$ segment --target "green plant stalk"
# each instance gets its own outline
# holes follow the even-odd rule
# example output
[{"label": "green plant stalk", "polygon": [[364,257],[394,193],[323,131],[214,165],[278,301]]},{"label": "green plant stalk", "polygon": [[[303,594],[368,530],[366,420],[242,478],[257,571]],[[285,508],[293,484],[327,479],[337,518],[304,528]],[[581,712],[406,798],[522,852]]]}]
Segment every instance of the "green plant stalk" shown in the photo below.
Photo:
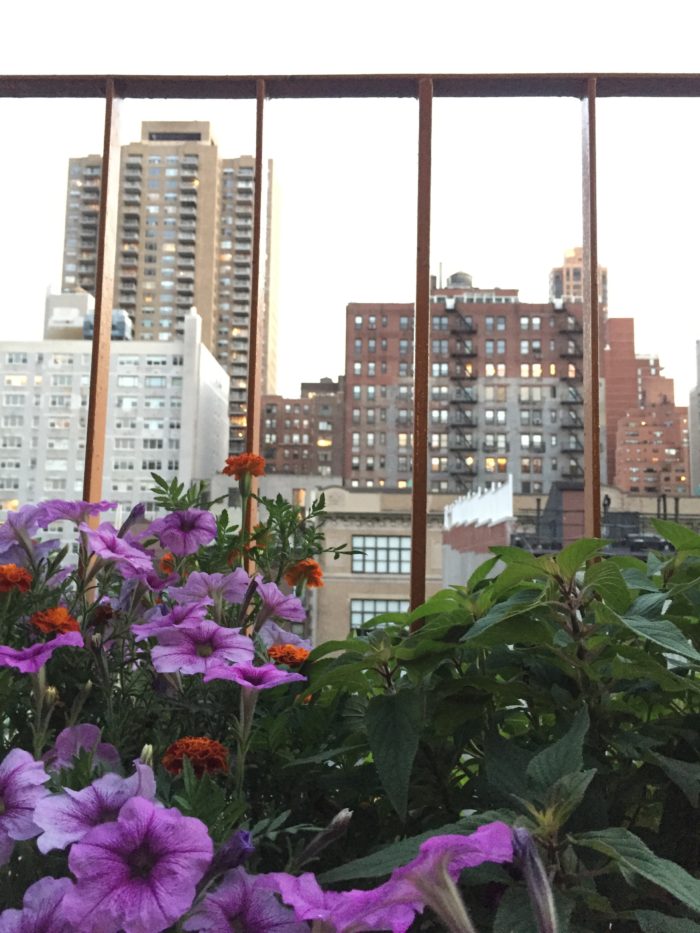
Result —
[{"label": "green plant stalk", "polygon": [[249,688],[241,687],[239,725],[237,743],[236,776],[235,786],[238,799],[242,801],[243,795],[246,757],[249,747],[255,709],[257,702],[257,691]]}]

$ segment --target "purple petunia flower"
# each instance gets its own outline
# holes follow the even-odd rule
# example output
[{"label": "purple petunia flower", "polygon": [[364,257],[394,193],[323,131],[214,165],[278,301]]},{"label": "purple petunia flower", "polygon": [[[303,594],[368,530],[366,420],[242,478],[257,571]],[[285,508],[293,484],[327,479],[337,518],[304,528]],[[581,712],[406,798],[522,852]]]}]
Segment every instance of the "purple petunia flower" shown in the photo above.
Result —
[{"label": "purple petunia flower", "polygon": [[108,501],[88,502],[83,500],[69,501],[56,499],[42,502],[38,505],[39,511],[37,518],[39,526],[46,529],[53,521],[71,521],[77,525],[86,521],[88,517],[117,508],[117,503]]},{"label": "purple petunia flower", "polygon": [[172,512],[165,516],[152,522],[148,530],[148,535],[157,537],[163,547],[171,551],[175,556],[186,556],[194,553],[202,546],[207,544],[215,538],[217,531],[216,520],[209,511],[191,508],[183,511]]},{"label": "purple petunia flower", "polygon": [[248,661],[252,659],[254,652],[253,640],[239,633],[239,629],[232,629],[221,626],[212,621],[206,620],[196,625],[181,626],[160,631],[156,633],[159,644],[150,650],[154,668],[161,673],[165,673],[178,671],[184,674],[206,673],[214,665],[227,661],[231,662]]},{"label": "purple petunia flower", "polygon": [[232,665],[227,665],[219,663],[213,664],[207,671],[204,677],[204,683],[216,679],[222,679],[234,681],[245,689],[255,691],[272,688],[287,683],[298,681],[307,681],[306,677],[301,674],[285,671],[273,664],[256,665],[246,662],[242,662]]},{"label": "purple petunia flower", "polygon": [[0,667],[12,667],[23,673],[37,673],[42,666],[49,660],[56,649],[69,646],[80,647],[84,645],[83,639],[80,633],[72,631],[57,635],[49,641],[35,644],[23,649],[16,649],[6,646],[0,646]]},{"label": "purple petunia flower", "polygon": [[276,623],[271,619],[267,619],[260,628],[258,633],[264,645],[268,648],[274,645],[290,644],[298,647],[302,647],[310,650],[312,646],[311,640],[302,638],[294,633],[283,628]]},{"label": "purple petunia flower", "polygon": [[300,600],[294,595],[284,594],[274,582],[264,583],[258,578],[257,583],[257,593],[260,597],[261,604],[258,616],[258,622],[262,619],[266,620],[273,616],[290,621],[305,621],[306,613]]},{"label": "purple petunia flower", "polygon": [[42,785],[50,779],[41,762],[37,762],[29,753],[21,749],[15,748],[9,752],[0,764],[0,865],[8,860],[14,845],[14,841],[27,840],[39,834],[40,828],[33,822],[33,815],[36,803],[49,792]]},{"label": "purple petunia flower", "polygon": [[0,915],[0,933],[74,933],[74,928],[64,916],[62,908],[63,898],[72,887],[72,881],[68,878],[45,877],[31,885],[24,893],[22,910],[10,909],[4,910]]},{"label": "purple petunia flower", "polygon": [[121,808],[127,800],[137,796],[154,801],[156,788],[153,772],[149,766],[137,761],[135,774],[125,779],[116,774],[108,774],[96,780],[89,786],[79,791],[65,788],[64,792],[44,797],[37,803],[34,814],[34,821],[43,831],[37,841],[38,849],[45,854],[54,849],[62,849],[84,837],[93,827],[116,820]]},{"label": "purple petunia flower", "polygon": [[74,759],[83,751],[91,752],[93,768],[101,767],[106,771],[119,771],[121,767],[121,760],[118,751],[112,744],[100,742],[101,734],[100,728],[92,724],[85,723],[65,728],[57,735],[54,746],[43,757],[45,764],[50,771],[58,772],[63,769],[71,769],[74,765]]},{"label": "purple petunia flower", "polygon": [[204,874],[212,858],[213,846],[205,825],[197,819],[183,816],[178,810],[162,808],[140,797],[133,797],[123,805],[116,821],[95,827],[70,848],[69,867],[77,879],[76,886],[64,897],[63,908],[68,918],[81,933],[158,933],[177,921],[192,906],[197,884]]},{"label": "purple petunia flower", "polygon": [[41,516],[39,506],[31,505],[26,505],[15,511],[7,511],[5,522],[0,527],[0,554],[3,554],[15,545],[27,544],[38,527],[38,522]]},{"label": "purple petunia flower", "polygon": [[395,903],[386,903],[384,885],[376,889],[339,892],[322,890],[313,874],[305,873],[298,877],[282,873],[273,873],[260,876],[260,885],[280,893],[284,902],[294,907],[296,919],[326,922],[338,933],[346,933],[367,930],[388,930],[392,933],[405,933],[412,925],[416,912],[422,909],[422,904],[416,900],[413,904]]},{"label": "purple petunia flower", "polygon": [[196,624],[206,620],[207,602],[192,602],[173,606],[165,613],[161,611],[161,606],[157,606],[146,614],[147,622],[139,624],[131,626],[136,642],[152,636],[163,630],[183,625]]},{"label": "purple petunia flower", "polygon": [[127,568],[138,573],[147,573],[153,569],[152,554],[118,536],[117,530],[109,523],[103,523],[96,529],[92,529],[84,523],[79,526],[79,530],[85,534],[93,553],[105,560],[115,561],[118,569]]},{"label": "purple petunia flower", "polygon": [[233,604],[240,604],[244,598],[250,583],[250,578],[243,568],[238,568],[228,574],[216,573],[211,574],[199,571],[191,572],[184,587],[170,587],[166,593],[174,600],[179,603],[209,600],[213,602],[224,600]]},{"label": "purple petunia flower", "polygon": [[259,876],[251,876],[240,867],[226,873],[222,882],[215,890],[207,894],[183,925],[183,929],[189,931],[208,931],[212,933],[227,933],[232,930],[244,930],[248,933],[307,933],[311,929],[307,923],[297,921],[293,911],[279,903],[272,891],[258,884]]},{"label": "purple petunia flower", "polygon": [[411,925],[414,915],[428,906],[450,927],[462,928],[457,921],[465,916],[464,907],[455,884],[462,870],[488,862],[510,862],[513,858],[513,836],[511,828],[499,821],[481,827],[469,835],[445,835],[432,837],[420,846],[419,853],[411,862],[394,870],[389,880],[375,889],[338,892],[322,891],[313,874],[307,873],[297,877],[282,873],[274,873],[263,877],[261,883],[280,893],[285,903],[293,906],[299,919],[332,921],[338,932],[383,929],[389,929],[394,933],[404,933]]}]

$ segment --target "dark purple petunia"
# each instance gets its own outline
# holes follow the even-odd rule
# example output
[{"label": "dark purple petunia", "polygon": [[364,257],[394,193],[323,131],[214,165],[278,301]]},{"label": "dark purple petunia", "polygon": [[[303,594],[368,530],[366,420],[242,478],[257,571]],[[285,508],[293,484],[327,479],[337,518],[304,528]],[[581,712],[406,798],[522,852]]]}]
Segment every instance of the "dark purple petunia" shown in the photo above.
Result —
[{"label": "dark purple petunia", "polygon": [[103,523],[96,529],[92,529],[84,523],[79,526],[79,530],[84,533],[94,554],[106,560],[115,562],[118,569],[126,568],[137,573],[147,573],[153,569],[152,555],[143,549],[118,536],[117,530],[109,523]]},{"label": "dark purple petunia", "polygon": [[240,662],[235,664],[229,665],[218,663],[212,665],[203,678],[205,683],[217,679],[223,679],[233,681],[246,690],[255,691],[273,688],[288,683],[308,680],[304,675],[283,670],[274,664],[255,665],[247,662]]},{"label": "dark purple petunia", "polygon": [[69,501],[56,499],[42,502],[38,505],[39,511],[38,520],[39,526],[46,529],[50,523],[57,521],[71,521],[77,525],[87,521],[88,516],[93,516],[117,508],[117,503],[108,501],[88,502],[83,500]]},{"label": "dark purple petunia", "polygon": [[256,591],[261,600],[261,604],[258,616],[258,620],[262,619],[267,620],[273,616],[290,621],[304,621],[307,616],[302,604],[297,596],[284,594],[274,582],[263,583],[259,578],[256,578],[257,587]]},{"label": "dark purple petunia", "polygon": [[78,882],[66,896],[62,905],[66,915],[80,933],[158,933],[173,924],[190,909],[196,893],[196,886],[204,874],[212,858],[213,846],[205,825],[197,819],[183,816],[178,810],[162,808],[139,797],[133,797],[124,804],[116,821],[96,827],[70,848],[69,865]]},{"label": "dark purple petunia", "polygon": [[27,751],[16,748],[9,752],[0,764],[0,864],[4,864],[9,858],[16,841],[26,840],[38,835],[40,829],[33,821],[35,806],[48,792],[43,785],[50,779],[42,764],[36,761]]},{"label": "dark purple petunia", "polygon": [[65,917],[62,907],[63,898],[72,887],[72,881],[68,878],[45,877],[31,885],[24,893],[22,910],[6,909],[0,915],[0,933],[75,933],[75,929]]},{"label": "dark purple petunia", "polygon": [[132,631],[137,641],[156,635],[160,631],[183,625],[196,624],[205,620],[207,609],[207,602],[192,602],[179,605],[175,605],[166,612],[161,612],[161,606],[156,607],[148,612],[145,617],[147,621],[141,624],[132,625]]},{"label": "dark purple petunia", "polygon": [[201,547],[211,542],[216,536],[217,531],[216,520],[210,512],[193,508],[182,511],[173,512],[151,523],[147,533],[158,538],[162,547],[167,549],[177,556],[185,556],[195,553]]},{"label": "dark purple petunia", "polygon": [[83,750],[92,753],[92,762],[93,768],[101,767],[105,771],[119,771],[121,767],[121,760],[118,751],[111,743],[101,743],[101,729],[93,724],[86,723],[64,728],[57,736],[54,745],[43,757],[46,766],[50,771],[57,772],[63,769],[71,769],[74,765],[74,760]]},{"label": "dark purple petunia", "polygon": [[181,587],[171,587],[166,591],[169,597],[179,603],[209,601],[219,603],[223,601],[234,604],[240,604],[244,598],[250,583],[250,578],[244,569],[239,567],[230,573],[207,573],[199,571],[192,572],[189,576],[185,585]]},{"label": "dark purple petunia", "polygon": [[232,629],[221,626],[212,621],[206,620],[196,625],[188,625],[168,628],[157,632],[158,645],[150,650],[154,668],[160,673],[179,672],[183,674],[206,673],[214,665],[224,662],[235,662],[252,660],[254,652],[253,641],[248,637],[240,634],[238,629]]},{"label": "dark purple petunia", "polygon": [[183,924],[183,929],[189,931],[207,931],[211,933],[228,933],[232,930],[244,930],[248,933],[308,933],[310,924],[296,920],[294,912],[280,903],[272,892],[258,883],[258,876],[250,876],[240,867],[226,873],[222,882],[215,890],[208,893]]},{"label": "dark purple petunia", "polygon": [[67,788],[61,793],[48,795],[37,803],[34,814],[34,821],[43,831],[36,842],[39,850],[45,854],[54,849],[63,849],[84,837],[93,827],[116,820],[121,809],[127,800],[137,796],[154,801],[156,788],[152,768],[137,761],[135,774],[126,779],[112,773],[97,779],[89,786],[79,791]]},{"label": "dark purple petunia", "polygon": [[80,647],[84,645],[83,639],[80,633],[72,631],[57,635],[49,641],[35,644],[27,648],[17,650],[7,646],[0,646],[0,667],[12,667],[23,673],[37,673],[42,666],[49,660],[56,649],[69,646]]}]

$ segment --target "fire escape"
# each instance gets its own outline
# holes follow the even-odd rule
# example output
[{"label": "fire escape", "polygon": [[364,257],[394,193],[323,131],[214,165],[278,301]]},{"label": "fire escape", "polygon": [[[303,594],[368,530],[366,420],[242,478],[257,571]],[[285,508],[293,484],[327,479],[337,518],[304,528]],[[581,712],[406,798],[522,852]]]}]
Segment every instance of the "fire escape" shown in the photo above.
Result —
[{"label": "fire escape", "polygon": [[561,358],[565,361],[566,371],[562,376],[563,392],[560,400],[562,404],[562,426],[566,433],[561,454],[566,460],[561,472],[562,477],[568,480],[583,480],[584,474],[583,454],[584,450],[583,439],[584,434],[582,386],[583,382],[582,363],[583,353],[581,344],[582,324],[564,306],[561,310],[564,316],[559,328],[562,344]]},{"label": "fire escape", "polygon": [[455,306],[449,316],[452,341],[451,362],[448,432],[450,487],[452,491],[464,493],[472,491],[478,471],[478,461],[475,455],[478,449],[476,429],[478,424],[473,407],[477,401],[475,358],[477,354],[473,341],[477,330],[471,315],[465,315]]}]

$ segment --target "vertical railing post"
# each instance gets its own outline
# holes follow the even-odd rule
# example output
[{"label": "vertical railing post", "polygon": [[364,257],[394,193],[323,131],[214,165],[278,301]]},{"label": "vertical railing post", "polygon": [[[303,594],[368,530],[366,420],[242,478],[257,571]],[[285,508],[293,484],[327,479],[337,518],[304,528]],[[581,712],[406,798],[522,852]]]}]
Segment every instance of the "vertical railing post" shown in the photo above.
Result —
[{"label": "vertical railing post", "polygon": [[[253,214],[252,274],[249,331],[249,352],[246,407],[246,451],[259,453],[260,442],[261,390],[260,364],[262,355],[261,338],[262,322],[260,312],[260,264],[263,230],[262,216],[263,186],[267,183],[264,171],[263,148],[265,80],[261,78],[256,81],[256,119],[255,180]],[[251,532],[257,519],[256,500],[251,499],[246,518],[247,532]],[[258,486],[257,481],[253,479],[254,487]]]},{"label": "vertical railing post", "polygon": [[413,476],[412,501],[410,605],[412,609],[424,602],[427,555],[427,462],[429,405],[428,396],[430,356],[430,234],[431,178],[432,113],[433,81],[422,77],[419,81],[419,122],[417,224],[416,287],[414,328]]},{"label": "vertical railing post", "polygon": [[96,270],[95,310],[86,434],[85,466],[83,488],[83,499],[93,502],[101,500],[104,467],[112,317],[114,297],[120,161],[118,122],[119,101],[115,95],[114,79],[108,78],[105,90],[105,110]]},{"label": "vertical railing post", "polygon": [[587,537],[599,537],[601,532],[600,407],[600,309],[598,284],[596,142],[596,78],[589,78],[587,82],[587,92],[583,102],[582,122],[583,240],[583,354],[584,426],[584,532]]}]

